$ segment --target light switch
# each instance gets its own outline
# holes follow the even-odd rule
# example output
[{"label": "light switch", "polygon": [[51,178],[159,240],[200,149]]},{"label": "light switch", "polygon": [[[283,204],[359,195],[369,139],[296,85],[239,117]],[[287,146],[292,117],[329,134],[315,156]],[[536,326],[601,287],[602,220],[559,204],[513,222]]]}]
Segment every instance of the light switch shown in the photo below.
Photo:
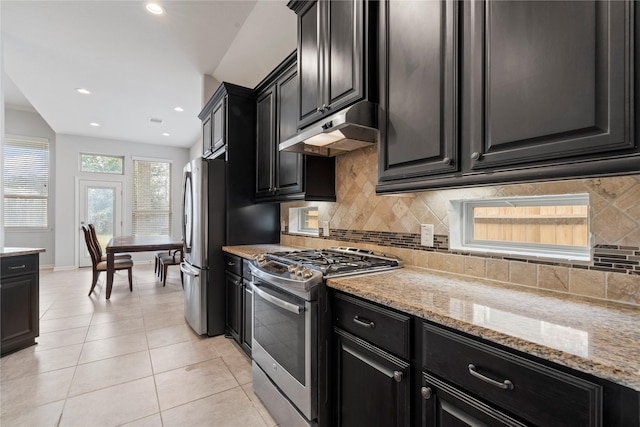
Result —
[{"label": "light switch", "polygon": [[434,247],[434,224],[421,224],[421,245],[423,246]]}]

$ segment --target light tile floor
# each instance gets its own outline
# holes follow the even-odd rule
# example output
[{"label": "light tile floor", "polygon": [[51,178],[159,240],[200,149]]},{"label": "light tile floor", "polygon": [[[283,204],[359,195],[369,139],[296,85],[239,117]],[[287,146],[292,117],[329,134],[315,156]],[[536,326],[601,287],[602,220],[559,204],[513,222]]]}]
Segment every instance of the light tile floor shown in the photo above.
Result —
[{"label": "light tile floor", "polygon": [[3,427],[16,426],[170,426],[271,427],[276,424],[252,391],[250,360],[234,342],[223,337],[202,338],[193,333],[185,322],[183,314],[183,293],[177,268],[171,269],[165,287],[155,278],[152,265],[134,265],[133,274],[133,293],[129,290],[125,271],[116,274],[110,302],[104,299],[104,273],[93,295],[87,296],[91,279],[91,269],[55,272],[40,271],[40,335],[35,345],[0,359],[0,423]]}]

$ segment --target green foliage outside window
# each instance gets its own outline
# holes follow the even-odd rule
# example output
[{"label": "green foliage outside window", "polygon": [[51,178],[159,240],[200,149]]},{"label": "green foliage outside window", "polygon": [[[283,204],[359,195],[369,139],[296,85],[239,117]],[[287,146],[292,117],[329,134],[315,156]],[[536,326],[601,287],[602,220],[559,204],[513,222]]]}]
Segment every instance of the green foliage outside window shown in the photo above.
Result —
[{"label": "green foliage outside window", "polygon": [[105,173],[116,174],[123,174],[123,168],[124,158],[120,157],[89,154],[81,154],[81,172],[88,172]]}]

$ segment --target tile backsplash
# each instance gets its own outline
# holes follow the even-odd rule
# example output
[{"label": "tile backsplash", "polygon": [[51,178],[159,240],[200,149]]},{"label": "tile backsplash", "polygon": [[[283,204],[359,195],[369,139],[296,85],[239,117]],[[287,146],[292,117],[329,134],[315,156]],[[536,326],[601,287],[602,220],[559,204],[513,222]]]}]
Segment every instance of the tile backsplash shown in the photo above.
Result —
[{"label": "tile backsplash", "polygon": [[[379,197],[375,192],[377,177],[377,149],[373,147],[354,151],[336,158],[336,190],[337,202],[294,202],[281,204],[282,220],[288,222],[289,207],[314,206],[319,207],[319,221],[329,221],[330,235],[316,238],[291,235],[284,229],[281,240],[283,244],[317,247],[345,244],[377,250],[402,257],[406,264],[548,289],[573,294],[632,304],[640,306],[640,175],[466,188],[427,191]],[[450,251],[448,247],[449,223],[449,200],[522,195],[589,193],[591,203],[591,230],[595,253],[592,263],[567,264],[515,257],[474,254]],[[435,245],[432,249],[419,246],[419,232],[421,223],[435,224]]]}]

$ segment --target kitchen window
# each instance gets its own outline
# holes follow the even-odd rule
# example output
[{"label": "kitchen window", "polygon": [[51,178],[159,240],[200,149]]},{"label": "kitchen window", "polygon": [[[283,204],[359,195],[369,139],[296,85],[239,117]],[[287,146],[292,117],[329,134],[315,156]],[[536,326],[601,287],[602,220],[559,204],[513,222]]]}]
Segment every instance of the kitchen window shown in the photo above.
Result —
[{"label": "kitchen window", "polygon": [[172,162],[167,160],[160,160],[133,158],[133,190],[132,213],[132,234],[140,236],[159,235],[171,235],[172,206],[171,197],[171,170]]},{"label": "kitchen window", "polygon": [[48,227],[49,203],[49,140],[31,137],[17,137],[5,136],[3,151],[4,222],[4,228],[43,229]]},{"label": "kitchen window", "polygon": [[450,248],[454,250],[464,250],[472,252],[502,253],[502,254],[584,261],[591,260],[589,204],[589,194],[539,196],[513,197],[451,201],[450,220]]},{"label": "kitchen window", "polygon": [[120,156],[115,156],[92,154],[80,153],[80,170],[83,172],[104,173],[109,174],[118,174],[122,175],[124,172],[124,157]]},{"label": "kitchen window", "polygon": [[318,207],[298,207],[298,208],[289,208],[289,232],[293,233],[317,236],[319,235],[319,212]]}]

